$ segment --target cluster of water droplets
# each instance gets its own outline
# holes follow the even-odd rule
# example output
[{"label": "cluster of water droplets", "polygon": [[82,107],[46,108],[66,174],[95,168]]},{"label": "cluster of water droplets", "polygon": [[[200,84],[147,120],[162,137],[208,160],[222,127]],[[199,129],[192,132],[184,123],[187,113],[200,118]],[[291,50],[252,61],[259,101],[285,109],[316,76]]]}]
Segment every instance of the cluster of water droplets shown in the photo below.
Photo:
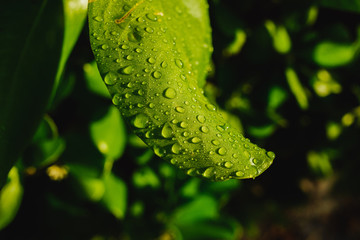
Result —
[{"label": "cluster of water droplets", "polygon": [[[121,113],[133,127],[136,134],[142,138],[154,151],[157,156],[166,159],[192,176],[201,176],[214,180],[224,180],[232,178],[252,178],[264,171],[271,163],[275,156],[272,152],[267,152],[253,144],[237,131],[233,130],[226,124],[215,106],[204,97],[202,89],[197,88],[197,80],[190,63],[178,47],[180,40],[167,33],[167,26],[171,23],[172,19],[161,12],[157,12],[145,5],[140,11],[129,13],[132,6],[123,6],[123,11],[116,15],[112,16],[105,22],[104,17],[94,16],[94,20],[105,27],[103,31],[91,33],[93,38],[92,45],[100,70],[104,73],[103,78],[112,96],[112,102],[119,108]],[[178,9],[178,14],[183,15],[182,10]],[[127,19],[120,18],[128,13]]]}]

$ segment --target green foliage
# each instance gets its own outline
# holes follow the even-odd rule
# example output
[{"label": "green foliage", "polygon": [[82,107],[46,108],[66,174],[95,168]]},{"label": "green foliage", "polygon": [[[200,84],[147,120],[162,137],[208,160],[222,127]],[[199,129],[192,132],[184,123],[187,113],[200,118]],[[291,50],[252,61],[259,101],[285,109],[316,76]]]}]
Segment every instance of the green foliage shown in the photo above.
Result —
[{"label": "green foliage", "polygon": [[113,102],[119,109],[122,115],[132,126],[135,133],[160,156],[192,176],[202,176],[216,181],[234,178],[254,178],[267,169],[274,159],[274,154],[261,149],[244,138],[239,132],[228,125],[216,108],[204,97],[202,89],[196,86],[205,76],[208,60],[203,61],[203,56],[209,56],[210,52],[208,14],[203,10],[208,8],[204,1],[174,2],[168,1],[110,2],[98,0],[89,4],[90,39],[96,61],[112,96]]},{"label": "green foliage", "polygon": [[[133,60],[121,58],[123,53],[131,50],[120,48],[132,28],[115,30],[124,34],[120,37],[104,31],[100,33],[120,40],[118,55],[104,55],[105,59],[119,58],[124,65],[128,62],[135,66],[135,56],[143,56],[138,66],[151,71],[140,73],[150,76],[156,70],[161,71],[158,93],[167,85],[165,78],[184,72],[188,80],[199,92],[201,87],[207,99],[230,125],[251,138],[253,142],[277,152],[277,159],[271,167],[255,180],[208,181],[204,179],[190,176],[160,158],[125,124],[126,120],[112,104],[112,100],[95,62],[89,39],[89,27],[85,21],[87,0],[35,0],[22,2],[10,1],[4,2],[0,11],[1,25],[0,70],[0,182],[3,186],[0,190],[0,239],[151,239],[162,240],[309,239],[360,239],[359,227],[360,196],[359,183],[360,85],[358,80],[359,58],[360,14],[355,0],[287,1],[238,1],[208,0],[209,9],[204,1],[165,1],[163,6],[158,5],[159,0],[127,1],[128,5],[123,8],[122,0],[98,1],[121,5],[117,10],[107,9],[119,19],[139,3],[118,27],[142,24],[136,20],[137,16],[155,9],[157,21],[153,23],[146,15],[142,18],[156,31],[142,35],[150,38],[140,40],[144,45],[135,47],[148,50],[141,53],[132,52]],[[192,106],[203,106],[188,97],[191,90],[179,88],[185,92],[166,102],[171,106],[180,97],[189,102],[186,114],[191,119]],[[173,60],[177,54],[183,61],[183,68],[178,70]],[[138,98],[136,85],[131,85],[133,98]],[[170,21],[165,10],[168,6],[173,6]],[[200,11],[202,22],[191,17]],[[153,65],[146,60],[150,54],[156,60]],[[167,68],[162,69],[160,60],[167,60]],[[167,44],[161,41],[168,33],[170,37]],[[165,33],[161,31],[161,24],[168,26]],[[184,117],[192,129],[196,125]],[[128,123],[142,124],[138,118]],[[153,51],[149,44],[156,46],[157,52]],[[195,47],[205,42],[207,47]],[[185,83],[179,77],[175,83]]]}]

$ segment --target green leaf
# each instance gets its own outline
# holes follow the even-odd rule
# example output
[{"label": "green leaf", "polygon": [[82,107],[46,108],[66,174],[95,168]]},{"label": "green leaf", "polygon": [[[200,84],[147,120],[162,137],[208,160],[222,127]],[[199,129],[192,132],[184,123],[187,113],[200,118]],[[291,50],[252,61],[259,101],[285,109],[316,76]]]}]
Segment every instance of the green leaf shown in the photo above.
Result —
[{"label": "green leaf", "polygon": [[25,1],[20,4],[13,1],[6,1],[2,3],[0,18],[2,25],[2,29],[0,49],[1,60],[0,61],[0,160],[0,187],[5,183],[5,179],[9,170],[24,148],[28,144],[36,130],[40,122],[48,102],[53,87],[61,52],[63,28],[63,7],[60,1],[35,0],[33,1]]},{"label": "green leaf", "polygon": [[92,139],[95,145],[101,153],[105,155],[114,159],[119,158],[122,154],[125,148],[126,144],[126,129],[123,121],[118,110],[114,106],[110,106],[105,116],[99,120],[95,121],[90,124],[90,130]]},{"label": "green leaf", "polygon": [[127,206],[127,188],[125,182],[121,180],[121,179],[110,173],[111,174],[105,174],[104,178],[105,192],[105,193],[101,202],[116,218],[120,219],[124,218]]},{"label": "green leaf", "polygon": [[[214,105],[210,103],[198,86],[205,77],[205,67],[201,65],[205,55],[207,64],[212,48],[209,42],[210,28],[207,13],[207,2],[202,0],[167,1],[163,0],[119,1],[96,0],[89,4],[90,42],[101,74],[112,96],[112,101],[119,109],[125,120],[132,125],[133,130],[147,145],[151,147],[156,155],[167,160],[192,176],[200,176],[217,181],[233,178],[254,178],[267,169],[273,161],[274,153],[259,148],[244,138],[239,131],[229,125]],[[252,159],[257,159],[255,165]],[[245,145],[250,147],[245,150]]]},{"label": "green leaf", "polygon": [[110,98],[110,95],[103,81],[99,72],[95,61],[94,61],[90,63],[86,63],[83,67],[87,88],[92,92],[98,95],[106,98]]},{"label": "green leaf", "polygon": [[289,86],[297,101],[299,105],[302,109],[307,109],[308,107],[308,101],[307,96],[303,87],[299,79],[297,73],[293,70],[295,69],[288,67],[285,71],[285,75]]},{"label": "green leaf", "polygon": [[214,219],[218,214],[218,210],[217,203],[215,199],[209,196],[205,195],[201,195],[201,196],[196,197],[196,199],[181,207],[177,210],[174,216],[174,220],[173,220],[176,225],[186,225],[193,224],[199,221],[206,219]]},{"label": "green leaf", "polygon": [[289,35],[285,27],[280,25],[276,26],[274,22],[268,19],[265,23],[265,27],[266,27],[273,40],[273,45],[276,51],[282,54],[288,53],[290,51],[291,47],[291,40]]},{"label": "green leaf", "polygon": [[18,169],[14,166],[10,171],[8,177],[9,181],[0,191],[0,230],[6,227],[15,217],[21,204],[23,193],[23,188],[21,184]]},{"label": "green leaf", "polygon": [[313,54],[313,58],[315,62],[321,66],[326,67],[336,67],[345,65],[351,62],[353,59],[355,55],[356,49],[355,45],[347,44],[343,44],[331,42],[320,42],[315,48]]},{"label": "green leaf", "polygon": [[59,65],[57,71],[55,85],[53,89],[52,97],[54,97],[62,75],[67,61],[80,34],[85,22],[87,14],[87,0],[63,0],[64,16],[64,35],[63,39],[62,50]]}]

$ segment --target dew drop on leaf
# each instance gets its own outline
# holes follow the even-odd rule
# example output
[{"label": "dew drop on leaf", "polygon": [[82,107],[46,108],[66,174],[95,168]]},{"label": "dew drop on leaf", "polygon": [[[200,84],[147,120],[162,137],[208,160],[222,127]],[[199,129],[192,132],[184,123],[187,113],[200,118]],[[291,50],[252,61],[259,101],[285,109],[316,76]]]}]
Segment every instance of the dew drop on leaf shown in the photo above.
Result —
[{"label": "dew drop on leaf", "polygon": [[167,138],[169,138],[173,137],[173,131],[171,127],[167,124],[165,124],[162,129],[161,132],[162,137]]},{"label": "dew drop on leaf", "polygon": [[116,84],[116,83],[118,79],[118,74],[112,71],[111,71],[107,73],[104,78],[104,82],[108,85],[112,85]]},{"label": "dew drop on leaf", "polygon": [[171,150],[174,154],[179,154],[181,150],[181,145],[178,143],[176,143],[172,145]]},{"label": "dew drop on leaf", "polygon": [[142,113],[140,113],[136,115],[132,120],[132,122],[131,122],[134,127],[139,128],[146,128],[148,126],[149,122],[149,118],[146,114]]},{"label": "dew drop on leaf", "polygon": [[196,118],[200,123],[205,123],[206,119],[205,116],[201,115],[197,115]]},{"label": "dew drop on leaf", "polygon": [[226,152],[226,148],[222,147],[218,149],[217,152],[218,154],[223,156],[224,155],[225,155],[227,151]]},{"label": "dew drop on leaf", "polygon": [[164,94],[165,97],[170,99],[174,99],[176,97],[176,93],[177,94],[175,89],[168,87],[170,88],[165,89]]},{"label": "dew drop on leaf", "polygon": [[162,75],[161,72],[157,71],[154,71],[152,74],[153,77],[157,79],[161,78]]}]

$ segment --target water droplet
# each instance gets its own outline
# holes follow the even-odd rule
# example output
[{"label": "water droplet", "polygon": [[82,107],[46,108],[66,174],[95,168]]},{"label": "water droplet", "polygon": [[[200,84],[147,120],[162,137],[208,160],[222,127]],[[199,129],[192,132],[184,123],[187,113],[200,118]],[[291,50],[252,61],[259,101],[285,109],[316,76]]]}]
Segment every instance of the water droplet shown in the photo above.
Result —
[{"label": "water droplet", "polygon": [[183,74],[181,74],[180,77],[184,82],[186,80],[186,76]]},{"label": "water droplet", "polygon": [[135,52],[140,53],[142,52],[142,49],[138,48],[137,49],[136,47]]},{"label": "water droplet", "polygon": [[243,153],[245,157],[245,159],[250,159],[251,155],[248,151],[244,151]]},{"label": "water droplet", "polygon": [[271,151],[269,151],[266,153],[268,157],[272,160],[275,158],[275,153]]},{"label": "water droplet", "polygon": [[154,152],[157,156],[162,157],[166,154],[166,150],[161,148],[157,146],[154,146],[153,151],[154,149]]},{"label": "water droplet", "polygon": [[125,50],[129,48],[129,46],[125,44],[122,44],[120,47],[120,48]]},{"label": "water droplet", "polygon": [[205,123],[206,119],[205,116],[201,115],[197,115],[196,118],[200,123]]},{"label": "water droplet", "polygon": [[211,143],[216,146],[217,146],[221,143],[217,140],[212,140]]},{"label": "water droplet", "polygon": [[131,55],[127,55],[126,58],[128,60],[132,60],[133,58],[133,56]]},{"label": "water droplet", "polygon": [[214,105],[210,104],[206,104],[206,108],[211,111],[216,111],[216,107]]},{"label": "water droplet", "polygon": [[175,165],[177,162],[177,160],[175,159],[171,159],[170,162],[171,164]]},{"label": "water droplet", "polygon": [[167,138],[172,138],[173,136],[173,131],[171,127],[167,124],[165,124],[162,129],[161,132],[162,137]]},{"label": "water droplet", "polygon": [[102,22],[103,20],[103,18],[99,16],[97,16],[93,18],[94,20],[98,22]]},{"label": "water droplet", "polygon": [[147,127],[149,122],[149,118],[146,114],[142,113],[140,113],[136,115],[132,120],[132,122],[131,122],[134,127],[139,128],[145,128]]},{"label": "water droplet", "polygon": [[171,150],[174,154],[179,154],[181,150],[181,145],[178,143],[176,143],[172,145]]},{"label": "water droplet", "polygon": [[238,158],[238,156],[235,152],[232,156],[235,158]]},{"label": "water droplet", "polygon": [[200,129],[200,131],[204,133],[208,133],[209,131],[208,127],[205,126],[201,126]]},{"label": "water droplet", "polygon": [[125,74],[126,75],[130,75],[133,71],[134,70],[132,66],[129,66],[125,67],[121,69],[121,73]]},{"label": "water droplet", "polygon": [[154,31],[155,30],[151,27],[147,27],[146,26],[145,31],[149,33],[153,33]]},{"label": "water droplet", "polygon": [[217,148],[217,152],[219,155],[223,155],[222,156],[226,154],[227,150],[226,152],[226,148],[222,147],[221,146],[218,150]]},{"label": "water droplet", "polygon": [[197,174],[196,173],[196,169],[195,168],[191,168],[189,169],[188,169],[186,173],[190,176],[196,176]]},{"label": "water droplet", "polygon": [[127,99],[131,97],[131,94],[130,93],[126,93],[124,96],[126,97],[124,98],[128,98]]},{"label": "water droplet", "polygon": [[152,57],[149,57],[147,60],[148,63],[154,64],[156,61],[156,59]]},{"label": "water droplet", "polygon": [[202,175],[207,178],[209,178],[213,176],[215,174],[214,167],[210,167],[206,169]]},{"label": "water droplet", "polygon": [[232,163],[227,161],[227,162],[224,163],[224,167],[229,168],[230,168],[234,165]]},{"label": "water droplet", "polygon": [[176,90],[170,87],[166,89],[165,89],[163,94],[164,96],[165,97],[170,99],[174,99],[176,96],[177,95]]},{"label": "water droplet", "polygon": [[107,44],[103,44],[102,46],[101,44],[101,48],[104,50],[108,49],[109,46]]},{"label": "water droplet", "polygon": [[189,135],[189,133],[185,131],[181,134],[185,137],[188,137]]},{"label": "water droplet", "polygon": [[175,110],[179,113],[184,113],[185,111],[186,110],[182,107],[180,106],[176,106],[178,107],[175,107]]},{"label": "water droplet", "polygon": [[111,71],[107,73],[104,78],[104,82],[108,85],[112,85],[116,84],[116,83],[118,79],[118,74],[112,71]]},{"label": "water droplet", "polygon": [[114,95],[112,99],[113,104],[115,105],[119,105],[121,98],[120,93],[119,95],[118,93]]},{"label": "water droplet", "polygon": [[183,62],[179,59],[175,59],[175,63],[177,67],[182,68],[183,68]]},{"label": "water droplet", "polygon": [[185,128],[189,125],[185,122],[180,122],[180,126],[181,128]]},{"label": "water droplet", "polygon": [[151,13],[147,13],[149,14],[146,14],[146,16],[149,20],[153,21],[157,21],[157,16]]},{"label": "water droplet", "polygon": [[198,137],[193,137],[192,139],[191,137],[191,142],[196,144],[197,143],[201,142],[201,139]]},{"label": "water droplet", "polygon": [[161,64],[162,69],[163,68],[166,68],[167,66],[167,64],[164,60]]},{"label": "water droplet", "polygon": [[154,71],[152,74],[153,77],[157,79],[161,78],[162,75],[161,72],[157,71]]},{"label": "water droplet", "polygon": [[148,106],[150,108],[154,108],[155,106],[155,104],[153,103],[149,103]]},{"label": "water droplet", "polygon": [[238,177],[241,177],[245,175],[246,174],[242,171],[238,171],[234,174]]},{"label": "water droplet", "polygon": [[140,96],[144,95],[144,90],[140,89],[137,91],[137,94]]}]

